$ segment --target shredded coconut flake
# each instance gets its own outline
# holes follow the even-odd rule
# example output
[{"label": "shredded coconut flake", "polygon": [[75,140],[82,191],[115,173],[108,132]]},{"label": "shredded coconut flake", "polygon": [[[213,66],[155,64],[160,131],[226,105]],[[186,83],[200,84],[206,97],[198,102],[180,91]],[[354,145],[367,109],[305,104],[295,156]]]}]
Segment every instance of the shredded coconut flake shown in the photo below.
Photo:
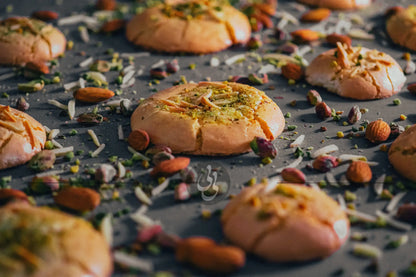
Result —
[{"label": "shredded coconut flake", "polygon": [[288,165],[277,169],[276,170],[277,173],[281,173],[284,169],[289,168],[295,168],[302,162],[303,158],[302,156],[299,156],[297,159]]},{"label": "shredded coconut flake", "polygon": [[54,152],[56,156],[63,156],[70,152],[73,152],[74,151],[74,147],[72,146],[69,147],[59,148],[51,150],[52,151]]},{"label": "shredded coconut flake", "polygon": [[79,64],[80,67],[84,68],[90,66],[93,62],[94,61],[93,57],[90,57],[86,59]]},{"label": "shredded coconut flake", "polygon": [[386,212],[389,213],[393,212],[393,211],[397,206],[398,204],[401,200],[406,194],[406,192],[399,192],[401,193],[397,193],[389,202],[385,209]]},{"label": "shredded coconut flake", "polygon": [[114,251],[113,254],[114,261],[118,263],[133,269],[139,270],[146,273],[152,273],[154,269],[152,262],[149,261],[129,254],[127,254],[121,251]]},{"label": "shredded coconut flake", "polygon": [[61,103],[56,100],[52,99],[48,99],[48,103],[55,106],[56,107],[57,107],[64,110],[68,110],[68,106]]},{"label": "shredded coconut flake", "polygon": [[105,144],[101,144],[95,151],[91,153],[91,157],[96,157],[104,150],[105,146]]},{"label": "shredded coconut flake", "polygon": [[339,150],[338,146],[334,145],[336,144],[332,144],[321,148],[312,153],[311,156],[312,158],[316,158],[322,155],[325,155]]},{"label": "shredded coconut flake", "polygon": [[88,129],[87,131],[90,136],[92,139],[95,145],[98,147],[102,144],[100,143],[98,138],[96,134],[92,129]]},{"label": "shredded coconut flake", "polygon": [[304,141],[305,137],[305,135],[301,134],[303,135],[298,136],[289,146],[291,148],[299,147]]},{"label": "shredded coconut flake", "polygon": [[134,190],[135,195],[139,201],[146,205],[152,205],[152,201],[144,192],[138,185]]}]

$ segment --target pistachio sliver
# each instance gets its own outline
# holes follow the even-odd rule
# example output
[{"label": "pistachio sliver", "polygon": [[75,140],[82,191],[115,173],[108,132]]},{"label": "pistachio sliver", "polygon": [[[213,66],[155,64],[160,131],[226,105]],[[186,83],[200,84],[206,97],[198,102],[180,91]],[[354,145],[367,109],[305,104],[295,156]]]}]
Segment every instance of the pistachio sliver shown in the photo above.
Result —
[{"label": "pistachio sliver", "polygon": [[45,84],[43,80],[34,80],[26,83],[22,83],[18,84],[18,90],[25,92],[35,92],[40,90],[44,88]]}]

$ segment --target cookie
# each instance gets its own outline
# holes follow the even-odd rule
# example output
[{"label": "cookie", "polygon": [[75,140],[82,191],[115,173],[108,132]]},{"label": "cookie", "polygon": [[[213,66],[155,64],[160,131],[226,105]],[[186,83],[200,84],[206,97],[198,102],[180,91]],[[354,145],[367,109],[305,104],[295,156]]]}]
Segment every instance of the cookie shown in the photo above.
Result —
[{"label": "cookie", "polygon": [[27,18],[28,17],[13,17],[0,21],[0,64],[13,65],[24,65],[29,62],[45,62],[57,57],[65,51],[66,45],[66,39],[62,33],[51,25],[39,20]]},{"label": "cookie", "polygon": [[337,48],[326,51],[315,58],[305,70],[306,79],[311,85],[320,86],[343,97],[361,100],[367,100],[385,98],[389,97],[399,92],[406,80],[406,78],[399,64],[389,55],[374,49],[373,50],[362,47],[353,47],[337,42]]},{"label": "cookie", "polygon": [[334,200],[321,191],[297,184],[280,183],[268,192],[267,186],[262,184],[244,188],[237,196],[230,201],[223,211],[221,219],[224,235],[233,243],[246,251],[257,255],[267,260],[275,262],[288,262],[312,260],[327,257],[339,249],[348,238],[349,230],[349,222],[345,213]]},{"label": "cookie", "polygon": [[297,0],[300,2],[309,5],[321,7],[338,10],[359,9],[364,8],[368,6],[372,3],[372,0]]},{"label": "cookie", "polygon": [[0,169],[4,169],[22,164],[28,161],[37,153],[43,149],[46,139],[45,131],[42,125],[32,117],[25,113],[18,110],[14,109],[9,106],[0,105]]},{"label": "cookie", "polygon": [[170,147],[174,153],[181,153],[201,155],[227,155],[243,153],[250,151],[250,141],[257,136],[272,140],[276,138],[282,131],[284,127],[284,118],[280,109],[265,93],[251,86],[236,83],[205,82],[175,86],[157,93],[144,101],[133,113],[131,119],[131,130],[143,129],[148,133],[152,143],[166,145]]},{"label": "cookie", "polygon": [[34,207],[22,202],[17,202],[6,206],[0,209],[0,246],[2,250],[0,256],[0,276],[41,276],[46,277],[59,276],[63,277],[84,276],[95,276],[99,277],[110,276],[112,269],[112,261],[109,247],[103,236],[98,232],[86,221],[46,207]]},{"label": "cookie", "polygon": [[408,179],[416,182],[416,125],[413,125],[397,137],[395,141],[392,144],[389,149],[388,156],[390,162],[393,166],[397,172]]},{"label": "cookie", "polygon": [[169,4],[165,3],[157,6],[146,9],[143,13],[137,15],[126,25],[126,35],[128,40],[139,46],[150,49],[165,52],[208,53],[220,51],[234,44],[244,43],[248,41],[251,34],[251,30],[249,22],[245,15],[230,5],[221,0],[213,1],[202,1],[187,1],[183,3]]},{"label": "cookie", "polygon": [[414,51],[416,51],[416,5],[410,5],[407,9],[403,9],[399,10],[394,14],[387,19],[386,24],[386,29],[388,34],[394,43],[398,44]]}]

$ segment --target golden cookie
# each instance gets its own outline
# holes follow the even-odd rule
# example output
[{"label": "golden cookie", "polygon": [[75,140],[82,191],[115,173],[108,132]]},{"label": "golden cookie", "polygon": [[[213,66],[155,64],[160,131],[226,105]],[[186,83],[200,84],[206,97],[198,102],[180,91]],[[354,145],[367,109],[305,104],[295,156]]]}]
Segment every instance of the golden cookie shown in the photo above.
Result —
[{"label": "golden cookie", "polygon": [[397,137],[390,147],[388,154],[389,160],[392,165],[401,175],[415,182],[416,182],[416,125],[413,125]]},{"label": "golden cookie", "polygon": [[17,65],[24,65],[29,62],[45,62],[51,60],[64,52],[66,47],[66,39],[62,33],[51,25],[39,20],[34,19],[30,19],[26,17],[12,17],[4,20],[0,22],[0,64]]},{"label": "golden cookie", "polygon": [[301,185],[282,183],[268,191],[267,186],[262,184],[244,188],[236,197],[232,199],[223,211],[221,219],[225,236],[233,243],[248,252],[253,253],[270,261],[281,262],[303,261],[327,257],[340,248],[347,239],[349,232],[349,221],[345,213],[334,200],[321,191]]},{"label": "golden cookie", "polygon": [[362,47],[352,47],[338,43],[337,48],[326,51],[315,58],[310,64],[305,71],[306,79],[311,85],[322,86],[328,90],[344,97],[360,100],[365,100],[385,98],[389,97],[399,92],[406,80],[406,78],[400,66],[392,57],[385,53],[377,50],[372,50]]},{"label": "golden cookie", "polygon": [[46,139],[45,131],[43,125],[27,114],[7,106],[0,105],[0,169],[4,169],[22,164],[28,161],[37,153],[43,149]]},{"label": "golden cookie", "polygon": [[205,1],[190,1],[168,4],[167,3],[147,9],[142,13],[135,16],[126,26],[126,33],[127,39],[137,45],[154,50],[166,52],[209,53],[219,51],[225,49],[234,44],[245,43],[250,38],[251,32],[249,21],[245,15],[230,5],[221,0]]},{"label": "golden cookie", "polygon": [[159,92],[147,99],[136,109],[131,118],[131,130],[144,129],[149,135],[152,143],[167,145],[176,153],[183,153],[201,155],[227,155],[243,153],[250,150],[250,141],[257,136],[273,140],[281,133],[284,127],[284,118],[280,109],[265,93],[250,86],[236,83],[202,82],[198,84],[189,84],[176,86]]},{"label": "golden cookie", "polygon": [[411,5],[407,8],[399,11],[387,19],[386,28],[388,34],[393,41],[394,42],[409,49],[416,51],[416,5]]},{"label": "golden cookie", "polygon": [[41,208],[31,206],[25,203],[19,202],[0,208],[0,246],[2,250],[0,254],[0,276],[38,276],[47,277],[58,276],[62,277],[85,276],[108,277],[112,271],[112,261],[109,247],[102,235],[95,230],[87,221],[45,207]]}]

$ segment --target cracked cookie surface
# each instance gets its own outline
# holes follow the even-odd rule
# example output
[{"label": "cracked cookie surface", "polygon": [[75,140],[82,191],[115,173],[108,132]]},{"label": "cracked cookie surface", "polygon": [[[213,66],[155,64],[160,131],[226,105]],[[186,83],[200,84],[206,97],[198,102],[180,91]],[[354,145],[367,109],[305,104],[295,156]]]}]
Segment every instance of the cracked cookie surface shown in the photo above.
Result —
[{"label": "cracked cookie surface", "polygon": [[403,71],[396,61],[386,53],[361,47],[351,47],[338,43],[337,48],[326,51],[315,58],[307,68],[305,72],[306,80],[312,85],[321,86],[332,92],[336,93],[342,97],[351,98],[359,100],[367,100],[385,98],[389,97],[399,92],[406,80]]},{"label": "cracked cookie surface", "polygon": [[197,84],[187,84],[177,86],[158,92],[140,104],[131,117],[131,130],[142,129],[147,130],[152,143],[167,145],[176,153],[184,153],[202,155],[227,155],[243,153],[250,151],[250,141],[256,136],[263,137],[273,141],[284,129],[284,118],[280,109],[265,93],[250,86],[236,83],[201,82]]},{"label": "cracked cookie surface", "polygon": [[327,257],[337,250],[348,239],[349,229],[349,222],[345,213],[334,200],[321,191],[297,184],[280,183],[273,187],[262,184],[244,188],[236,197],[232,199],[223,211],[221,219],[224,233],[229,240],[246,251],[253,253],[270,261],[281,262],[303,261]]},{"label": "cracked cookie surface", "polygon": [[388,155],[390,163],[392,164],[396,171],[400,173],[403,176],[415,182],[416,182],[416,125],[413,125],[401,134],[396,139],[392,144],[389,149]]},{"label": "cracked cookie surface", "polygon": [[126,26],[126,33],[127,39],[137,45],[150,49],[165,52],[208,53],[224,50],[234,44],[243,43],[247,42],[251,34],[251,28],[247,17],[242,13],[224,1],[216,0],[209,1],[191,1],[183,3],[168,4],[168,3],[146,9],[144,12],[135,16]]},{"label": "cracked cookie surface", "polygon": [[19,111],[8,106],[0,105],[0,169],[4,169],[22,164],[30,160],[32,156],[39,152],[43,149],[46,139],[46,135],[43,126],[37,121],[26,113]]},{"label": "cracked cookie surface", "polygon": [[104,238],[86,221],[45,207],[41,208],[31,206],[21,202],[8,205],[0,209],[0,246],[2,250],[0,254],[0,276],[41,276],[45,277],[54,276],[88,276],[99,277],[110,276],[112,269],[112,264],[109,247]]},{"label": "cracked cookie surface", "polygon": [[66,45],[66,39],[62,33],[51,25],[39,20],[27,18],[28,17],[13,17],[0,21],[0,64],[15,65],[23,65],[29,62],[45,62],[57,57],[65,51]]}]

